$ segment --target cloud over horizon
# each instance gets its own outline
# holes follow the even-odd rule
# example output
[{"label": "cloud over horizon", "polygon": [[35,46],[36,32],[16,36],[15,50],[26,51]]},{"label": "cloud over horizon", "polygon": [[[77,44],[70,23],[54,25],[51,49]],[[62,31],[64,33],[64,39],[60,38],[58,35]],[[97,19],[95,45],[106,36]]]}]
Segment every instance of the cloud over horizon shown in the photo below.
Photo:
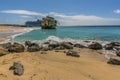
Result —
[{"label": "cloud over horizon", "polygon": [[116,9],[118,10],[114,10],[114,13],[120,14],[120,9]]},{"label": "cloud over horizon", "polygon": [[[17,14],[24,15],[20,17],[24,18],[29,18],[31,16],[39,16],[43,17],[47,15],[55,17],[60,23],[60,25],[65,26],[72,26],[87,25],[120,25],[120,18],[106,18],[93,15],[79,15],[81,14],[77,15],[68,15],[55,12],[51,12],[47,13],[43,14],[45,13],[34,12],[36,11],[21,10],[2,10],[4,11],[0,11],[2,13],[13,14]],[[120,11],[118,10],[113,11],[116,13],[120,13]],[[29,19],[25,19],[27,20]]]},{"label": "cloud over horizon", "polygon": [[47,16],[44,14],[32,11],[24,10],[2,10],[4,11],[0,11],[2,13],[14,14],[18,14],[29,15],[42,16]]}]

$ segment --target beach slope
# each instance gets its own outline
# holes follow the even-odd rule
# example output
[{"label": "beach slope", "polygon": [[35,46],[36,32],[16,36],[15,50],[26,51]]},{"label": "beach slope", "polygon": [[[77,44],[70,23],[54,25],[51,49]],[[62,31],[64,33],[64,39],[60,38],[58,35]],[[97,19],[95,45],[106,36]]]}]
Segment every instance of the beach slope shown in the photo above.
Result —
[{"label": "beach slope", "polygon": [[[10,54],[0,57],[0,80],[120,80],[120,66],[116,66],[112,65],[106,63],[106,59],[100,54],[96,51],[88,49],[81,49],[77,50],[80,55],[80,57],[79,58],[68,56],[62,51],[57,52],[55,51],[47,51],[43,53],[48,53],[46,54],[41,54],[41,52],[35,52],[31,53],[27,52],[21,53],[17,54],[19,53]],[[13,65],[13,62],[19,62],[24,65],[24,74],[21,76],[17,76],[13,75],[13,72],[9,70],[9,67]]]}]

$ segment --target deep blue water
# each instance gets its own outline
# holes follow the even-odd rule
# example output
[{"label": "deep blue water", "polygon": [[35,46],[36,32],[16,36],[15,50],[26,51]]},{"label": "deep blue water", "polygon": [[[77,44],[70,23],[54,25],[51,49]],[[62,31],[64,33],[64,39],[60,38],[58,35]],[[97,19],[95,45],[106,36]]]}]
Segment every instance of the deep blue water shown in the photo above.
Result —
[{"label": "deep blue water", "polygon": [[108,27],[104,26],[100,27],[102,26],[91,27],[93,26],[83,27],[85,26],[81,27],[74,26],[72,27],[57,27],[57,29],[53,30],[44,30],[38,29],[40,30],[34,30],[30,32],[26,33],[22,35],[20,35],[14,38],[15,41],[19,41],[22,42],[28,40],[43,40],[49,37],[50,36],[55,36],[61,38],[65,38],[63,39],[68,38],[76,39],[87,40],[97,40],[112,41],[120,41],[120,28],[119,26],[115,27],[117,26],[109,26],[111,27],[107,26]]}]

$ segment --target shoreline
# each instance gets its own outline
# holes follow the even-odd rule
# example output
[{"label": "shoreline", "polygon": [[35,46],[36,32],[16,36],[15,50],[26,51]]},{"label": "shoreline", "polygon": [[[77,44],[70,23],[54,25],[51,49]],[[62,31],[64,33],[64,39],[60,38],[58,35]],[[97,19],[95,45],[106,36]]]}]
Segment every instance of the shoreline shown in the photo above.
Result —
[{"label": "shoreline", "polygon": [[[38,29],[38,28],[24,28],[24,27],[5,26],[5,27],[8,27],[8,30],[6,29],[5,30],[1,30],[1,32],[4,32],[2,33],[3,35],[11,34],[9,36],[5,36],[5,38],[2,40],[0,42],[1,45],[2,43],[11,42],[13,38],[13,39],[17,36],[27,33],[33,30]],[[13,29],[10,29],[10,28],[13,28]],[[1,28],[1,26],[0,27]],[[19,29],[21,29],[19,30]],[[4,27],[4,26],[3,27]],[[9,30],[10,30],[10,31]],[[18,30],[18,31],[17,31]]]},{"label": "shoreline", "polygon": [[[32,52],[27,51],[21,52],[15,52],[7,53],[7,54],[0,57],[0,79],[5,80],[26,80],[24,79],[31,80],[41,80],[39,79],[46,80],[58,80],[56,79],[63,80],[115,80],[113,79],[118,80],[120,79],[120,73],[119,75],[120,70],[120,66],[119,65],[115,65],[109,64],[107,62],[111,56],[111,54],[109,58],[109,55],[104,56],[104,54],[100,51],[102,50],[95,50],[87,48],[74,48],[72,49],[54,50],[43,50]],[[19,76],[13,74],[13,72],[9,70],[10,66],[13,65],[14,62],[18,62],[22,64],[24,67],[24,71],[23,75]],[[78,52],[76,53],[81,56],[78,57],[72,56],[67,55],[68,50],[69,51],[73,51]],[[49,44],[45,43],[43,44],[46,45],[53,44],[53,48],[54,46],[54,40],[52,44],[51,41]],[[106,76],[106,74],[108,75],[110,76]],[[27,49],[27,45],[26,48],[24,49]],[[35,45],[34,43],[33,47]],[[40,45],[39,43],[38,45]]]},{"label": "shoreline", "polygon": [[[40,43],[37,43],[37,41],[31,41],[25,44],[24,42],[24,44],[20,42],[15,43],[11,41],[10,40],[10,44],[6,42],[0,45],[0,70],[0,79],[5,80],[51,80],[115,80],[113,79],[118,80],[120,79],[120,73],[119,75],[120,69],[120,62],[119,65],[108,64],[108,62],[110,59],[111,58],[116,59],[120,61],[120,57],[119,57],[115,54],[113,54],[112,50],[105,50],[103,45],[110,44],[110,42],[107,42],[96,40],[81,40],[65,39],[61,39],[57,37],[53,36],[51,36],[47,38],[47,39]],[[24,71],[23,75],[20,76],[14,75],[13,71],[9,70],[9,69],[13,64],[14,62],[18,62],[22,64],[24,67]],[[14,39],[16,36],[21,35],[25,33],[36,29],[27,28],[26,30],[21,29],[21,32],[17,33],[17,32],[13,35],[10,37]],[[94,48],[95,49],[92,49],[88,46],[92,45],[93,44]],[[76,54],[71,56],[71,52],[68,51],[73,51],[72,54],[74,54]],[[100,44],[96,43],[95,45],[93,42],[96,42],[98,41],[99,43]],[[118,48],[119,46],[120,48],[120,43],[116,43],[119,44]],[[68,56],[68,52],[70,53]],[[107,74],[108,76],[105,75]],[[32,51],[33,49],[33,53]]]}]

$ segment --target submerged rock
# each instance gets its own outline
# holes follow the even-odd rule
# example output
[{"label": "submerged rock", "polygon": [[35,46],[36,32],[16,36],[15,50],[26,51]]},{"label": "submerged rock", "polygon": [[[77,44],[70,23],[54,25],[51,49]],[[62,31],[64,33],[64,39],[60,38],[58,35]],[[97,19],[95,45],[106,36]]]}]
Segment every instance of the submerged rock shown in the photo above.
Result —
[{"label": "submerged rock", "polygon": [[75,51],[72,51],[70,50],[65,54],[68,56],[79,57],[81,56]]},{"label": "submerged rock", "polygon": [[120,65],[120,60],[111,58],[107,61],[108,64],[119,65]]},{"label": "submerged rock", "polygon": [[18,75],[19,76],[23,75],[24,71],[24,68],[22,64],[18,62],[14,62],[13,64],[14,65],[10,67],[9,70],[13,70],[14,75]]},{"label": "submerged rock", "polygon": [[8,52],[24,52],[25,48],[22,44],[18,43],[14,42],[16,43],[14,43],[10,46],[8,48]]},{"label": "submerged rock", "polygon": [[102,49],[102,45],[99,43],[95,42],[91,44],[88,46],[88,48],[96,50],[98,50]]}]

